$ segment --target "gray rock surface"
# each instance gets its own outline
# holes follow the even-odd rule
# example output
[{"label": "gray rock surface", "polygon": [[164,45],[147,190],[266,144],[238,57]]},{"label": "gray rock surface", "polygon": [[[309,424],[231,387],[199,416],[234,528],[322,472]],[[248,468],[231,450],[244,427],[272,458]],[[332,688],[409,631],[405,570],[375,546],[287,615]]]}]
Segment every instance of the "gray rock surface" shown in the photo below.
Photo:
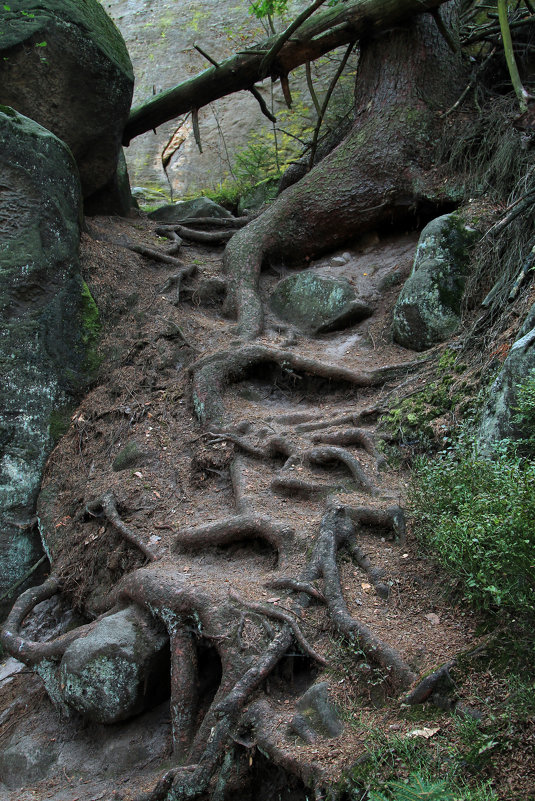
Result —
[{"label": "gray rock surface", "polygon": [[[36,123],[6,107],[0,107],[0,182],[4,190],[0,193],[0,314],[3,322],[0,337],[0,543],[0,595],[24,574],[42,553],[39,538],[32,523],[43,467],[57,432],[64,424],[64,409],[75,393],[85,386],[96,358],[94,347],[98,326],[98,313],[88,289],[79,275],[78,250],[80,230],[81,199],[78,173],[70,151],[59,139]],[[8,599],[0,608],[1,615],[14,599]]]},{"label": "gray rock surface", "polygon": [[133,89],[133,71],[124,40],[98,0],[12,0],[0,6],[0,103],[11,106],[53,132],[70,147],[79,168],[84,197],[88,197],[106,185],[115,175],[123,128],[129,112]]},{"label": "gray rock surface", "polygon": [[270,306],[278,317],[297,326],[302,330],[314,334],[341,329],[364,319],[373,313],[373,308],[367,303],[358,300],[354,290],[348,282],[342,279],[334,280],[309,271],[305,271],[293,276],[289,276],[280,281],[276,286],[270,297]]},{"label": "gray rock surface", "polygon": [[133,607],[129,607],[102,619],[88,635],[73,642],[66,650],[59,668],[60,682],[63,700],[71,707],[93,721],[110,724],[125,719],[141,711],[146,704],[146,693],[158,676],[168,636],[161,631],[149,615]]},{"label": "gray rock surface", "polygon": [[293,721],[294,730],[307,742],[313,742],[317,735],[325,736],[331,738],[340,736],[343,730],[343,726],[333,705],[330,701],[328,695],[328,682],[319,682],[308,689],[299,699],[296,705],[298,712]]},{"label": "gray rock surface", "polygon": [[[478,435],[478,447],[481,453],[490,455],[498,442],[504,439],[520,439],[534,432],[526,432],[520,423],[516,421],[518,400],[518,385],[525,381],[535,369],[535,328],[532,328],[514,343],[499,373],[490,390],[488,400],[481,419]],[[528,315],[528,320],[531,324],[530,317],[531,311]],[[519,332],[523,333],[524,325]]]},{"label": "gray rock surface", "polygon": [[188,218],[210,217],[227,218],[232,216],[230,212],[205,196],[191,200],[178,202],[174,204],[165,205],[155,210],[148,215],[151,219],[161,222],[170,223],[180,223]]},{"label": "gray rock surface", "polygon": [[412,271],[401,292],[394,310],[393,333],[394,340],[404,347],[418,351],[422,351],[448,339],[459,328],[461,304],[467,275],[470,247],[477,233],[465,225],[457,213],[453,213],[433,219],[422,231],[416,253]]}]

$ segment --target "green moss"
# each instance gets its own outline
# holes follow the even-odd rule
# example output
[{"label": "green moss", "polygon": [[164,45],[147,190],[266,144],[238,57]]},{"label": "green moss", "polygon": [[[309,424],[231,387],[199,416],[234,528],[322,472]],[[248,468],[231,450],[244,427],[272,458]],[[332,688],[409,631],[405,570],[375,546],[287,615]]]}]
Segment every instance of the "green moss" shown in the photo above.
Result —
[{"label": "green moss", "polygon": [[69,427],[72,414],[74,407],[72,404],[52,410],[49,419],[49,433],[51,440],[55,445],[67,431]]},{"label": "green moss", "polygon": [[46,30],[50,28],[50,20],[56,18],[69,25],[74,25],[79,28],[84,38],[89,37],[102,52],[127,76],[133,79],[133,70],[126,46],[120,33],[100,3],[95,0],[18,0],[10,0],[10,2],[0,6],[0,29],[2,30],[1,45],[2,50],[6,50],[38,36],[42,41]]}]

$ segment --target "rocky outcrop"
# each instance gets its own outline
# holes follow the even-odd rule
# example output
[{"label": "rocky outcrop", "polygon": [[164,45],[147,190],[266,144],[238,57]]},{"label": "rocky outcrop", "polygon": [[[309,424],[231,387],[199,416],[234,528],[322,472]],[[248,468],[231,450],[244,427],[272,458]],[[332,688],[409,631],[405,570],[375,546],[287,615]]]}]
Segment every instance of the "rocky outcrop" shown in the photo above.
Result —
[{"label": "rocky outcrop", "polygon": [[84,197],[89,197],[114,179],[121,142],[123,128],[129,113],[134,82],[132,67],[122,36],[97,0],[11,0],[8,4],[0,5],[0,103],[11,106],[50,130],[70,147],[79,169]]},{"label": "rocky outcrop", "polygon": [[64,421],[64,409],[85,384],[98,363],[94,347],[99,325],[98,312],[88,289],[80,277],[78,259],[81,212],[81,197],[78,173],[71,152],[55,135],[11,109],[0,107],[0,303],[2,326],[0,337],[0,549],[0,595],[22,577],[42,552],[33,524],[36,498],[46,457]]},{"label": "rocky outcrop", "polygon": [[[489,455],[500,441],[507,439],[518,439],[532,435],[533,431],[526,431],[519,417],[518,408],[518,386],[534,375],[535,365],[535,327],[524,333],[526,325],[522,325],[520,336],[513,345],[501,369],[490,390],[488,400],[481,419],[478,436],[478,445],[481,453]],[[531,310],[526,321],[531,326],[535,321]]]},{"label": "rocky outcrop", "polygon": [[469,263],[469,249],[475,238],[476,232],[464,224],[457,212],[433,219],[422,231],[416,253],[412,271],[401,292],[394,310],[393,333],[394,340],[404,347],[421,352],[447,339],[459,328],[461,305]]},{"label": "rocky outcrop", "polygon": [[302,330],[312,334],[317,334],[340,329],[369,317],[373,312],[373,308],[366,303],[358,300],[354,290],[347,281],[328,278],[306,271],[294,276],[289,276],[278,283],[270,298],[270,306],[279,318],[295,325]]},{"label": "rocky outcrop", "polygon": [[[103,618],[87,636],[78,639],[68,647],[62,659],[59,670],[62,699],[71,707],[93,721],[109,724],[125,719],[141,711],[146,704],[149,689],[162,682],[158,680],[162,664],[168,672],[168,665],[165,660],[165,649],[168,639],[148,614],[134,607],[129,607],[115,614]],[[165,696],[165,682],[162,689]]]}]

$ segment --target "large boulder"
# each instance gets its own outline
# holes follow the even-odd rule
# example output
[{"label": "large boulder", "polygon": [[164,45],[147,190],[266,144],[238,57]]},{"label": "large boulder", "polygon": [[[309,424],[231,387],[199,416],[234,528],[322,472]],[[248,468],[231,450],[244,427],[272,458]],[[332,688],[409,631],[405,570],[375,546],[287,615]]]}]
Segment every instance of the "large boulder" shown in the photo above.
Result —
[{"label": "large boulder", "polygon": [[[94,346],[99,324],[96,306],[79,273],[78,252],[81,215],[81,194],[77,167],[67,146],[49,131],[11,109],[0,106],[0,172],[2,187],[0,194],[0,314],[2,321],[0,336],[0,530],[0,595],[22,577],[41,555],[40,540],[33,527],[35,504],[45,460],[64,421],[64,409],[78,392],[84,388],[97,362]],[[6,611],[5,606],[12,598],[0,604],[0,614]]]},{"label": "large boulder", "polygon": [[123,720],[143,710],[155,684],[159,685],[163,695],[167,688],[160,677],[168,671],[168,638],[166,632],[158,627],[148,614],[134,607],[129,607],[99,621],[92,631],[86,636],[75,640],[66,650],[59,667],[59,681],[63,701],[90,720],[108,724]]},{"label": "large boulder", "polygon": [[42,125],[68,144],[78,165],[84,197],[88,197],[113,180],[116,170],[123,129],[129,113],[134,83],[132,67],[122,36],[97,0],[11,0],[0,7],[0,103],[8,105]]},{"label": "large boulder", "polygon": [[354,290],[347,281],[328,278],[309,271],[305,271],[295,275],[286,277],[277,284],[270,297],[270,306],[279,318],[295,325],[302,330],[312,334],[317,334],[340,329],[364,319],[373,313],[373,308],[358,299]]},{"label": "large boulder", "polygon": [[[490,455],[500,441],[507,439],[519,439],[532,435],[533,431],[526,431],[518,417],[518,386],[534,375],[535,365],[535,326],[525,333],[525,324],[520,331],[520,336],[513,345],[500,371],[491,388],[488,400],[483,412],[478,433],[478,445],[481,453]],[[527,320],[529,325],[535,324],[532,309]]]},{"label": "large boulder", "polygon": [[232,216],[230,212],[207,197],[200,197],[186,201],[180,201],[176,203],[162,206],[149,213],[149,218],[159,222],[170,223],[180,223],[187,219],[192,218],[212,217],[221,218],[228,218]]},{"label": "large boulder", "polygon": [[402,289],[394,310],[393,331],[394,340],[404,347],[418,351],[422,351],[448,339],[459,328],[461,305],[468,269],[470,247],[477,233],[465,224],[457,213],[451,213],[434,219],[423,229],[419,241],[411,274]]}]

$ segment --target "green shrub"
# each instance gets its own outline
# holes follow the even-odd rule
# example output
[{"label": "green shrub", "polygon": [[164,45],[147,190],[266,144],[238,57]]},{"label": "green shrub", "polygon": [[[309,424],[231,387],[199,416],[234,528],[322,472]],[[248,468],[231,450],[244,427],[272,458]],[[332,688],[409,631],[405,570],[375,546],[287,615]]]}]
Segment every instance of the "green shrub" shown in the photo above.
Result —
[{"label": "green shrub", "polygon": [[493,460],[481,458],[469,441],[463,441],[430,461],[419,459],[414,472],[409,500],[417,537],[437,561],[464,583],[464,594],[469,601],[487,610],[503,609],[522,618],[532,616],[535,609],[535,534],[532,526],[535,516],[535,462],[517,457],[506,442]]}]

